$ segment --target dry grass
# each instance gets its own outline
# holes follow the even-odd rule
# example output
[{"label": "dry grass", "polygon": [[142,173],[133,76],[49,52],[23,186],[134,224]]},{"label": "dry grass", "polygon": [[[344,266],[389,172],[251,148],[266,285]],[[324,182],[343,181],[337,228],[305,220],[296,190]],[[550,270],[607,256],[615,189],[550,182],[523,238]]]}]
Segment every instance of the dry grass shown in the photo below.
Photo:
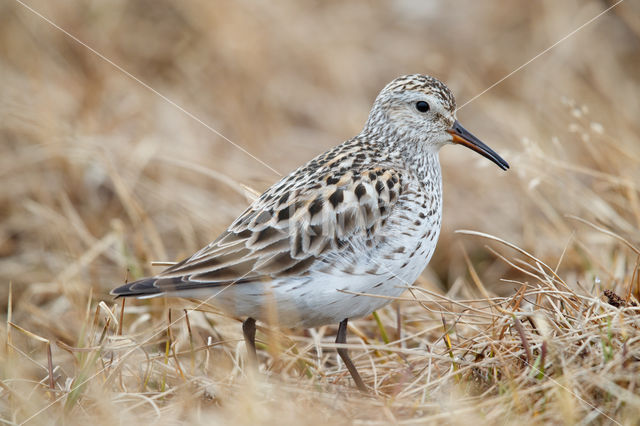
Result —
[{"label": "dry grass", "polygon": [[[180,300],[129,301],[124,309],[106,294],[117,284],[155,271],[152,260],[176,260],[207,243],[247,205],[251,187],[263,191],[277,175],[14,2],[0,4],[0,180],[0,267],[5,285],[0,287],[0,308],[7,313],[0,336],[0,419],[7,423],[263,423],[500,423],[635,424],[640,416],[640,270],[640,143],[637,119],[640,108],[640,9],[627,0],[464,108],[458,114],[462,123],[500,152],[513,166],[507,175],[462,149],[446,148],[442,155],[445,178],[445,223],[435,259],[417,283],[398,300],[374,316],[351,322],[349,349],[373,393],[369,398],[358,394],[335,352],[334,327],[291,331],[261,328],[260,372],[246,368],[239,324],[196,302]],[[438,75],[454,89],[461,104],[612,4],[608,2],[450,2],[433,4],[414,1],[301,3],[124,1],[55,3],[33,0],[30,5],[282,173],[357,132],[379,87],[407,71]]]}]

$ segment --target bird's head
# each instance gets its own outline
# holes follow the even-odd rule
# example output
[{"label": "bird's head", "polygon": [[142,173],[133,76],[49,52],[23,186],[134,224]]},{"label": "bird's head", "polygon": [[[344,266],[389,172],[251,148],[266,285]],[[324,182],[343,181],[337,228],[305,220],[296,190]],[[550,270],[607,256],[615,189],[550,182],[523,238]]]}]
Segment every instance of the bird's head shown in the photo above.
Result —
[{"label": "bird's head", "polygon": [[400,77],[389,83],[380,93],[375,102],[365,128],[371,131],[392,134],[410,143],[426,144],[435,151],[444,145],[451,143],[463,145],[473,150],[487,158],[504,170],[509,168],[509,164],[490,148],[465,129],[456,119],[456,105],[454,96],[450,90],[445,84],[434,78],[426,75],[415,74]]}]

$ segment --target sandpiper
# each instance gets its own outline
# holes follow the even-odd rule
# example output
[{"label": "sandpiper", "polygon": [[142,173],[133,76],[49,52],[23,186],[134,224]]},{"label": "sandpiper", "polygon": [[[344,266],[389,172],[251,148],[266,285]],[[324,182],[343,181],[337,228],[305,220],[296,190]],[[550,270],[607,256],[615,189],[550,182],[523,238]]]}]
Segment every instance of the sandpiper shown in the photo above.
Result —
[{"label": "sandpiper", "polygon": [[[268,321],[276,314],[278,323],[288,327],[310,327],[339,323],[336,343],[346,343],[347,320],[368,315],[385,305],[416,280],[431,258],[440,232],[442,209],[442,185],[438,151],[446,144],[461,144],[477,152],[506,170],[510,166],[499,155],[462,127],[456,119],[455,97],[444,84],[433,77],[415,74],[399,77],[387,85],[377,97],[363,130],[355,137],[318,156],[280,180],[259,197],[214,241],[188,258],[149,278],[144,278],[116,288],[110,293],[119,297],[151,297],[161,295],[204,298],[230,315],[243,319],[243,332],[250,356],[255,359],[255,320]],[[366,392],[366,387],[345,349],[341,347],[338,352],[359,389]]]}]

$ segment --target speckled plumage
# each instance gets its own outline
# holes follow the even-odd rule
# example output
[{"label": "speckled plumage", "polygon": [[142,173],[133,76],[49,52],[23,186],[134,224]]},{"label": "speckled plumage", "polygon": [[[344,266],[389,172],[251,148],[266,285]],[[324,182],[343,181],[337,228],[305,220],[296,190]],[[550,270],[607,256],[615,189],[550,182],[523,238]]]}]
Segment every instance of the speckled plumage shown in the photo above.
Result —
[{"label": "speckled plumage", "polygon": [[[377,97],[365,127],[359,135],[316,157],[276,183],[260,197],[213,242],[190,257],[155,276],[124,285],[112,291],[113,295],[148,297],[162,294],[204,298],[234,316],[268,320],[275,311],[279,323],[288,327],[311,327],[364,316],[386,304],[391,299],[350,294],[343,291],[396,297],[419,276],[433,254],[440,230],[442,210],[442,188],[438,151],[444,144],[460,142],[453,136],[456,125],[454,97],[445,85],[431,76],[409,75],[397,79],[387,85]],[[422,112],[416,109],[419,102],[426,102],[428,111]],[[503,169],[509,166],[489,149],[502,163],[492,157]]]}]

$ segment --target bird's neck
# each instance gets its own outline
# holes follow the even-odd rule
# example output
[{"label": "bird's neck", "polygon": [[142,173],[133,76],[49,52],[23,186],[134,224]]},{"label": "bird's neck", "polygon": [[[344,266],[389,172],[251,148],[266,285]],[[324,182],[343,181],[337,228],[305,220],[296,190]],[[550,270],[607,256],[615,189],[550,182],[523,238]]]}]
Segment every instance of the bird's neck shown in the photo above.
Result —
[{"label": "bird's neck", "polygon": [[438,154],[438,152],[433,152],[426,150],[421,153],[416,153],[415,156],[407,160],[407,165],[418,177],[423,182],[433,182],[438,188],[441,184],[441,172]]},{"label": "bird's neck", "polygon": [[440,186],[441,174],[438,153],[439,149],[420,140],[416,140],[406,135],[402,135],[388,129],[378,129],[375,133],[369,133],[366,127],[361,135],[365,140],[372,141],[379,146],[377,152],[386,153],[391,161],[411,172],[422,182],[432,181]]}]

